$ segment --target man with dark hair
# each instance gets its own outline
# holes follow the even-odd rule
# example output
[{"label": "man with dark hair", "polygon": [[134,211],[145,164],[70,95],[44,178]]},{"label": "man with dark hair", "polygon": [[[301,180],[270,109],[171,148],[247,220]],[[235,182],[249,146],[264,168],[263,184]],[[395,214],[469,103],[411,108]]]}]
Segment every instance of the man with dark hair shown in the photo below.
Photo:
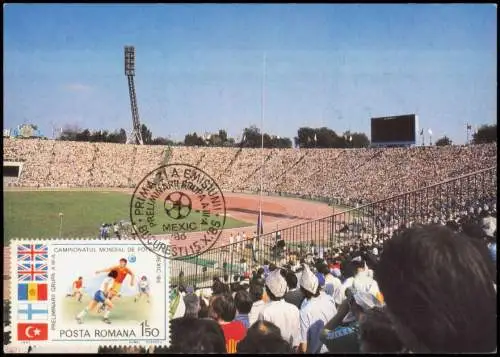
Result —
[{"label": "man with dark hair", "polygon": [[267,321],[258,321],[250,327],[245,338],[237,345],[237,353],[254,354],[288,354],[292,352],[290,345],[282,338],[280,329],[272,323]]},{"label": "man with dark hair", "polygon": [[403,351],[403,346],[397,335],[397,334],[393,325],[386,313],[385,309],[381,307],[375,307],[375,308],[368,310],[361,319],[359,324],[360,346],[360,353],[399,353]]},{"label": "man with dark hair", "polygon": [[218,322],[222,329],[225,337],[227,353],[235,353],[237,344],[246,336],[246,329],[241,321],[233,321],[236,315],[236,308],[233,297],[229,294],[227,294],[216,295],[212,297],[209,307],[209,316],[213,319]]},{"label": "man with dark hair", "polygon": [[250,283],[249,292],[250,296],[253,302],[252,307],[249,314],[249,322],[250,326],[254,324],[258,320],[258,316],[265,306],[267,302],[268,298],[266,293],[264,289],[264,283],[258,280],[254,280]]},{"label": "man with dark hair", "polygon": [[279,269],[277,269],[270,273],[266,280],[265,288],[270,301],[263,309],[259,315],[259,320],[265,320],[273,323],[280,329],[282,336],[285,341],[289,342],[292,348],[298,346],[300,338],[300,328],[299,311],[297,307],[287,302],[283,299],[287,289],[287,284]]},{"label": "man with dark hair", "polygon": [[240,291],[242,289],[240,284],[238,282],[234,282],[230,284],[230,291],[232,294],[234,296],[236,292]]},{"label": "man with dark hair", "polygon": [[388,311],[400,338],[406,348],[415,353],[469,353],[494,352],[497,346],[496,293],[491,277],[491,260],[486,259],[470,238],[441,226],[431,225],[412,228],[402,232],[386,242],[376,274],[387,305]]},{"label": "man with dark hair", "polygon": [[191,317],[184,317],[171,320],[170,328],[171,334],[171,344],[168,352],[173,353],[185,353],[189,354],[204,353],[211,353],[222,354],[227,352],[224,334],[220,326],[214,321],[210,319],[198,319]]},{"label": "man with dark hair", "polygon": [[305,297],[301,290],[298,286],[298,281],[297,277],[295,273],[291,271],[287,271],[285,278],[288,286],[288,290],[284,296],[284,300],[289,303],[295,305],[299,309]]},{"label": "man with dark hair", "polygon": [[215,280],[213,283],[212,288],[212,294],[215,295],[227,293],[229,292],[229,287],[225,284],[219,280]]},{"label": "man with dark hair", "polygon": [[249,315],[253,305],[252,299],[248,291],[243,290],[239,290],[236,294],[234,299],[237,311],[236,316],[234,320],[237,321],[241,321],[247,330],[250,326]]}]

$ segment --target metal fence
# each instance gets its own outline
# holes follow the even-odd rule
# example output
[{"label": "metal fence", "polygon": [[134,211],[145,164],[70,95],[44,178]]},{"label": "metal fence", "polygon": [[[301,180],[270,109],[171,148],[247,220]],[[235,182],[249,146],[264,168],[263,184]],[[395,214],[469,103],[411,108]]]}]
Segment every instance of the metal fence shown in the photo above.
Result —
[{"label": "metal fence", "polygon": [[362,241],[370,241],[376,238],[389,238],[392,232],[415,223],[426,223],[449,219],[486,205],[496,204],[497,192],[497,167],[489,168],[433,185],[395,196],[376,202],[333,214],[333,215],[262,235],[256,239],[211,249],[192,259],[172,262],[171,281],[173,285],[190,285],[199,288],[211,286],[213,277],[228,275],[230,282],[234,275],[239,275],[268,261],[280,266],[286,263],[291,256],[302,257],[309,253],[321,255],[333,248]]}]

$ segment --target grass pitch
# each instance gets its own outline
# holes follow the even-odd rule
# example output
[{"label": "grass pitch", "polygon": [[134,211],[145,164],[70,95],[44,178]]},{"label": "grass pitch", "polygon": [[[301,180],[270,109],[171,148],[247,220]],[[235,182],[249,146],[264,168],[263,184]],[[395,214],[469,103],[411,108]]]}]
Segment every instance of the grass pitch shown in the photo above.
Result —
[{"label": "grass pitch", "polygon": [[[134,302],[134,297],[128,296],[129,297],[124,297],[113,299],[113,308],[110,315],[111,327],[114,321],[121,326],[129,322],[136,325],[146,320],[150,319],[151,309],[151,304],[147,303],[146,297],[144,296],[136,302]],[[65,297],[63,303],[63,318],[65,322],[74,323],[76,322],[76,315],[86,307],[92,299],[87,293],[82,298],[82,302],[78,302],[74,297]],[[88,313],[83,320],[83,325],[96,324],[101,324],[104,326],[108,326],[103,321],[103,313],[98,313],[95,310]]]},{"label": "grass pitch", "polygon": [[[102,223],[111,223],[123,220],[130,221],[130,201],[131,195],[123,192],[93,191],[9,191],[3,193],[4,201],[4,244],[8,244],[11,238],[58,238],[61,220],[58,213],[63,212],[62,227],[62,238],[95,237],[99,236],[99,228]],[[226,216],[225,229],[236,228],[250,226],[251,224],[234,219]],[[164,233],[159,225],[156,230],[152,230],[153,235]],[[196,212],[191,212],[191,218],[196,218]]]}]

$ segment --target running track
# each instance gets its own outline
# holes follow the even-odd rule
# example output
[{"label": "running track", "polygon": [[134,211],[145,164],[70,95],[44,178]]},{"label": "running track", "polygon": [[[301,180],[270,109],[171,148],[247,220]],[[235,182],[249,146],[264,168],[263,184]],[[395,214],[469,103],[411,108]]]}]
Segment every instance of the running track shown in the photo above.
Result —
[{"label": "running track", "polygon": [[[315,219],[328,216],[332,214],[332,209],[327,204],[304,200],[289,198],[270,196],[262,196],[263,225],[265,233],[271,232]],[[214,247],[225,245],[229,243],[229,236],[232,232],[234,236],[238,232],[245,232],[247,236],[251,236],[256,229],[259,207],[259,195],[229,193],[225,193],[227,214],[236,219],[250,223],[252,226],[233,229],[224,230]],[[4,299],[10,299],[10,247],[4,247]],[[118,189],[110,189],[107,191],[115,191]],[[129,192],[131,190],[119,190]],[[99,189],[105,192],[106,189]],[[271,214],[266,215],[266,212]]]}]

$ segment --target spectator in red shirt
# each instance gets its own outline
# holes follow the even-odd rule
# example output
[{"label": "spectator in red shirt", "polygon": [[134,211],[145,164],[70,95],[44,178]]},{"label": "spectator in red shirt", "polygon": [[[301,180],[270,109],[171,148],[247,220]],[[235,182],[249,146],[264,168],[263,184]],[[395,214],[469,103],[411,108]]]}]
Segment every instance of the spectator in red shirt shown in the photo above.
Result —
[{"label": "spectator in red shirt", "polygon": [[218,322],[223,331],[226,343],[227,353],[236,353],[237,349],[237,345],[246,335],[246,329],[244,325],[241,321],[234,321],[236,314],[236,306],[233,297],[229,294],[214,295],[210,301],[209,310],[209,316],[213,319]]},{"label": "spectator in red shirt", "polygon": [[250,327],[246,336],[238,345],[237,349],[239,354],[271,354],[275,353],[290,354],[293,352],[288,342],[287,342],[282,338],[280,329],[270,321],[259,320]]}]

